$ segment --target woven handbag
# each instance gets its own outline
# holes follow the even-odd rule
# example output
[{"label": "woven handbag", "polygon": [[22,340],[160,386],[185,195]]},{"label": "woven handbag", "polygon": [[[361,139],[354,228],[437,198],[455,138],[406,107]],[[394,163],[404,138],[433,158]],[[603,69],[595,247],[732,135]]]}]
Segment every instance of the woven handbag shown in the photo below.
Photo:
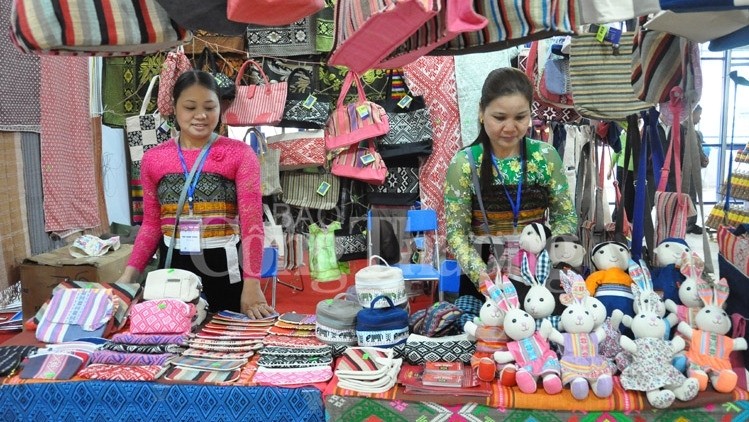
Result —
[{"label": "woven handbag", "polygon": [[417,158],[404,158],[402,159],[388,159],[386,163],[388,173],[384,182],[379,185],[366,185],[366,191],[367,199],[370,204],[383,205],[389,205],[412,206],[420,197],[419,168],[419,163]]},{"label": "woven handbag", "polygon": [[252,56],[268,55],[278,57],[317,54],[315,31],[316,27],[314,17],[309,16],[285,25],[272,26],[249,24],[246,31],[247,51]]},{"label": "woven handbag", "polygon": [[171,20],[167,13],[156,0],[104,0],[93,2],[52,0],[42,4],[35,0],[14,0],[11,15],[11,41],[24,52],[113,56],[133,56],[172,49],[192,39],[192,33]]},{"label": "woven handbag", "polygon": [[[359,75],[350,70],[346,75],[334,110],[331,114],[325,128],[326,142],[326,149],[331,150],[356,144],[364,140],[386,134],[389,130],[388,115],[381,106],[366,99]],[[357,90],[357,101],[350,103],[344,104],[345,97],[354,82]]]},{"label": "woven handbag", "polygon": [[[358,312],[357,316],[356,329],[359,346],[369,346],[385,348],[392,347],[404,343],[407,339],[409,333],[408,328],[408,313],[406,310],[396,306],[390,297],[382,295],[374,298],[371,302],[370,306]],[[381,301],[387,302],[384,307],[377,304]]]},{"label": "woven handbag", "polygon": [[258,162],[259,160],[261,171],[261,191],[263,196],[268,196],[281,193],[282,190],[280,181],[279,166],[281,151],[269,148],[264,135],[254,127],[247,130],[243,139],[246,143],[248,135],[254,133],[257,140]]},{"label": "woven handbag", "polygon": [[395,0],[375,1],[352,0],[350,1],[337,1],[335,19],[336,37],[336,46],[329,59],[329,64],[345,66],[356,72],[363,72],[374,67],[405,41],[425,23],[439,12],[439,2],[432,0]]},{"label": "woven handbag", "polygon": [[315,91],[319,89],[318,70],[315,66],[310,70],[304,67],[298,67],[291,71],[286,79],[289,89],[284,110],[283,119],[277,125],[282,127],[313,128],[323,128],[327,122],[331,111],[331,98],[327,95]]},{"label": "woven handbag", "polygon": [[[226,124],[234,126],[247,126],[276,125],[282,118],[288,89],[286,81],[271,83],[259,63],[252,60],[248,60],[243,63],[237,74],[235,82],[236,86],[236,97],[229,107],[224,111],[222,119]],[[242,78],[246,69],[250,65],[258,71],[263,81],[262,85],[242,85]]]},{"label": "woven handbag", "polygon": [[205,47],[202,52],[195,61],[195,68],[201,70],[205,70],[213,76],[219,88],[219,100],[234,100],[236,93],[236,86],[234,80],[219,70],[217,65],[215,55],[209,47]]},{"label": "woven handbag", "polygon": [[263,25],[266,26],[283,25],[287,25],[298,21],[317,12],[325,7],[325,0],[227,0],[226,14],[230,21]]},{"label": "woven handbag", "polygon": [[298,207],[325,210],[329,210],[336,207],[340,194],[340,182],[338,177],[327,171],[323,168],[319,168],[315,171],[302,170],[286,171],[282,172],[281,177],[282,192],[281,199],[286,204]]},{"label": "woven handbag", "polygon": [[[376,139],[377,149],[383,159],[402,157],[410,157],[427,156],[431,154],[433,141],[432,128],[432,120],[423,97],[412,95],[405,83],[402,73],[395,75],[396,71],[390,71],[386,91],[386,98],[381,104],[386,111],[390,128],[388,133]],[[394,77],[401,79],[405,88],[405,96],[397,99],[392,96]]]},{"label": "woven handbag", "polygon": [[336,176],[363,181],[370,184],[379,185],[383,183],[388,173],[388,170],[379,154],[376,150],[372,139],[352,145],[346,150],[338,154],[334,159],[332,164],[331,171]]},{"label": "woven handbag", "polygon": [[309,130],[307,131],[291,132],[270,136],[267,139],[269,149],[279,150],[280,154],[279,169],[283,171],[293,170],[323,166],[327,163],[327,153],[325,149],[324,130]]},{"label": "woven handbag", "polygon": [[176,50],[169,52],[162,66],[157,99],[158,111],[163,116],[169,116],[174,114],[174,105],[172,97],[172,91],[177,80],[180,75],[192,69],[192,65],[181,47]]}]

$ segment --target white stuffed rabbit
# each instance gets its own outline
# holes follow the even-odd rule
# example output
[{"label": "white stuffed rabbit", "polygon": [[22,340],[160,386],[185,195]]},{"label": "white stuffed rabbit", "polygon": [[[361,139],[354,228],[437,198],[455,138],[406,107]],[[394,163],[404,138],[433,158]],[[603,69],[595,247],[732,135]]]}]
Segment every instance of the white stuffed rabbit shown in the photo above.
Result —
[{"label": "white stuffed rabbit", "polygon": [[531,286],[525,296],[523,308],[536,322],[536,329],[540,328],[542,320],[549,320],[553,327],[558,329],[558,325],[559,317],[551,316],[556,306],[556,302],[552,293],[546,286],[546,283],[551,270],[551,266],[548,252],[544,250],[540,253],[536,262],[536,268],[535,275],[531,272],[529,262],[527,257],[523,257],[521,268],[521,272],[524,282]]},{"label": "white stuffed rabbit", "polygon": [[500,384],[511,387],[515,385],[515,366],[511,364],[503,365],[497,365],[494,359],[494,351],[508,351],[506,342],[510,339],[505,332],[503,324],[504,320],[504,313],[488,296],[480,310],[479,317],[471,321],[467,321],[464,325],[464,332],[476,340],[476,349],[470,361],[480,380],[492,382],[499,371]]},{"label": "white stuffed rabbit", "polygon": [[678,295],[682,305],[679,305],[672,300],[668,299],[665,302],[665,306],[668,311],[675,314],[680,322],[685,322],[693,328],[697,328],[696,321],[696,317],[700,309],[705,305],[698,291],[698,284],[702,282],[702,272],[704,268],[704,262],[699,255],[693,252],[685,252],[682,254],[680,271],[687,278],[679,285]]},{"label": "white stuffed rabbit", "polygon": [[717,392],[727,393],[733,391],[737,382],[737,374],[733,371],[729,358],[730,353],[735,350],[747,350],[747,341],[743,338],[732,338],[726,335],[730,329],[731,323],[727,314],[722,308],[729,294],[729,288],[726,279],[722,278],[712,286],[704,281],[698,283],[698,292],[705,305],[697,314],[696,319],[697,328],[692,328],[687,322],[680,322],[677,328],[679,332],[689,340],[689,348],[686,353],[689,364],[687,375],[698,379],[700,391],[704,391],[709,380]]},{"label": "white stuffed rabbit", "polygon": [[552,328],[549,338],[552,342],[559,344],[563,350],[560,362],[562,370],[562,380],[564,385],[569,384],[573,397],[579,400],[585,400],[591,388],[596,396],[602,398],[610,396],[613,390],[613,380],[609,366],[598,350],[599,343],[607,336],[603,327],[594,328],[595,323],[586,303],[586,299],[589,294],[584,280],[578,276],[573,282],[572,293],[573,299],[561,316],[562,324],[567,333],[562,333]]},{"label": "white stuffed rabbit", "polygon": [[[677,336],[672,340],[668,340],[663,337],[667,335],[667,326],[664,322],[660,301],[654,301],[647,295],[639,295],[635,292],[637,313],[631,322],[631,327],[635,341],[626,336],[621,336],[620,344],[632,357],[631,361],[622,371],[620,378],[623,388],[627,390],[644,391],[649,402],[654,408],[665,408],[670,406],[676,398],[685,402],[692,399],[698,394],[699,384],[696,378],[686,378],[677,368],[672,365],[672,357],[684,348],[684,340]],[[633,290],[638,288],[633,284]]]},{"label": "white stuffed rabbit", "polygon": [[[573,302],[573,284],[585,281],[581,275],[572,270],[560,271],[560,283],[565,293],[560,296],[560,301],[565,307]],[[594,321],[594,330],[605,324],[608,320],[606,308],[602,302],[594,297],[588,295],[585,298],[585,303],[588,310]],[[563,323],[560,317],[558,324],[558,331],[564,331]]]},{"label": "white stuffed rabbit", "polygon": [[[665,330],[664,339],[668,341],[671,337],[671,330],[679,322],[675,312],[670,312],[666,315],[667,310],[663,302],[658,294],[654,289],[652,277],[645,262],[641,259],[639,264],[631,259],[628,271],[633,280],[631,289],[635,299],[633,306],[635,313],[639,312],[638,308],[640,304],[652,305],[657,314],[662,318],[665,325]],[[624,315],[622,322],[626,327],[631,328],[633,318],[628,315]]]},{"label": "white stuffed rabbit", "polygon": [[515,362],[517,367],[516,382],[520,390],[525,393],[536,393],[538,376],[542,378],[544,391],[548,394],[556,394],[562,391],[562,383],[560,377],[560,366],[556,353],[552,351],[547,339],[552,329],[551,324],[548,320],[544,320],[540,330],[536,330],[536,320],[525,311],[519,308],[519,302],[517,292],[509,279],[504,275],[501,289],[502,297],[498,306],[505,312],[504,321],[505,333],[513,340],[507,343],[508,351],[498,351],[494,353],[494,360],[501,364]]}]

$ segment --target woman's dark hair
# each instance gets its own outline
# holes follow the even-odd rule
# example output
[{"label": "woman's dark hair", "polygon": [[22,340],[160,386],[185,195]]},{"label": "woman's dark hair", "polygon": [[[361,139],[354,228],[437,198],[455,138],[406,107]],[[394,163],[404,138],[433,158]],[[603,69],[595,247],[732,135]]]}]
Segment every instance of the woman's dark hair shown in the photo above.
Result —
[{"label": "woman's dark hair", "polygon": [[[527,76],[521,71],[515,68],[509,67],[505,67],[492,70],[486,78],[482,88],[479,104],[479,108],[482,112],[491,102],[500,97],[515,95],[522,95],[528,102],[529,108],[533,101],[533,87]],[[480,186],[483,192],[493,183],[492,169],[492,161],[489,159],[483,159],[481,164],[480,173]],[[491,143],[482,123],[477,138],[471,145],[482,144],[484,153],[491,151]],[[526,148],[523,142],[522,148]],[[526,151],[521,151],[522,155]]]},{"label": "woman's dark hair", "polygon": [[[195,85],[199,85],[208,89],[216,93],[217,98],[221,99],[219,88],[213,76],[205,71],[199,70],[190,70],[183,73],[177,78],[172,91],[172,97],[175,105],[184,90]],[[175,119],[175,126],[177,130],[180,130],[179,126]],[[220,126],[220,119],[217,126]]]}]

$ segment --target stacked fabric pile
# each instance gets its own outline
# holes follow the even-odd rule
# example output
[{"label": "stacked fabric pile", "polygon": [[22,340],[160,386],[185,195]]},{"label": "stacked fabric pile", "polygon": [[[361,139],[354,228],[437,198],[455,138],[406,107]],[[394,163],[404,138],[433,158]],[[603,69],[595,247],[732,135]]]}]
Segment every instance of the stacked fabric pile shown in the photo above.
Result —
[{"label": "stacked fabric pile", "polygon": [[294,385],[311,384],[328,381],[332,376],[332,348],[318,340],[315,336],[315,328],[316,316],[309,314],[299,314],[291,312],[281,315],[275,325],[268,330],[269,334],[263,342],[264,346],[260,351],[260,358],[258,362],[258,369],[253,380],[259,384],[270,385]]},{"label": "stacked fabric pile", "polygon": [[67,380],[71,378],[89,363],[92,354],[98,347],[100,342],[95,339],[65,342],[58,344],[50,344],[45,347],[30,352],[22,363],[22,368],[19,375],[21,379]]},{"label": "stacked fabric pile", "polygon": [[239,379],[242,368],[260,347],[269,327],[274,324],[275,318],[259,320],[250,319],[245,315],[229,311],[221,311],[213,316],[211,320],[187,340],[189,348],[183,352],[181,356],[172,360],[163,378],[171,380],[209,382],[207,383],[220,383],[233,382]]}]

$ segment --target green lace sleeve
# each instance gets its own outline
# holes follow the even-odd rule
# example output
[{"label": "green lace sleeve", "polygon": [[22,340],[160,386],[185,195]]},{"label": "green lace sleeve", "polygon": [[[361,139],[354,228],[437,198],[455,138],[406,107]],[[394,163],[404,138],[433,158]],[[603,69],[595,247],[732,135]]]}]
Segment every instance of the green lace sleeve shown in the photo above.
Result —
[{"label": "green lace sleeve", "polygon": [[470,165],[466,154],[469,149],[464,149],[457,152],[449,165],[446,177],[444,199],[447,242],[462,269],[475,284],[477,284],[481,273],[486,271],[486,266],[471,241],[472,199],[473,189]]},{"label": "green lace sleeve", "polygon": [[563,163],[556,149],[550,145],[545,143],[541,143],[540,152],[546,162],[546,171],[549,182],[550,193],[549,214],[549,224],[553,234],[576,234],[578,229],[578,221],[570,193],[569,185],[564,172]]}]

